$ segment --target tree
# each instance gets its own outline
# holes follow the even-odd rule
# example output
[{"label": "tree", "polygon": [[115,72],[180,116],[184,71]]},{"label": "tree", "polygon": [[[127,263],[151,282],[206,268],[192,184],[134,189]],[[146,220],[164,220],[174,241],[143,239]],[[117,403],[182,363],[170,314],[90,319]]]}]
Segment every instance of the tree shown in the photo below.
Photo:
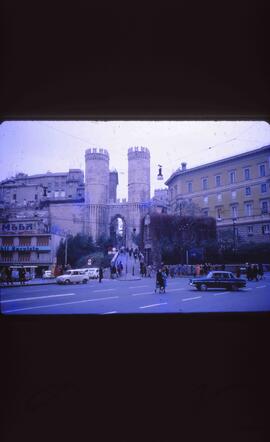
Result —
[{"label": "tree", "polygon": [[[206,217],[184,216],[154,213],[150,215],[150,222],[149,226],[150,230],[150,238],[152,246],[152,250],[153,260],[159,264],[161,260],[168,263],[184,262],[186,251],[193,247],[200,247],[203,241],[215,241],[216,237],[216,224],[214,218]],[[143,231],[145,227],[143,221],[140,227]],[[145,236],[143,233],[143,237],[145,241]]]}]

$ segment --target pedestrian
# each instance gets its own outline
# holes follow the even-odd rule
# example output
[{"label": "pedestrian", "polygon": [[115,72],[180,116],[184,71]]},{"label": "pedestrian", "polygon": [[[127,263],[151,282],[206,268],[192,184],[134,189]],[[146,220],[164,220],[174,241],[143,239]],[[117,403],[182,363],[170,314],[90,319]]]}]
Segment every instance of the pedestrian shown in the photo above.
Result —
[{"label": "pedestrian", "polygon": [[201,271],[200,266],[199,264],[196,264],[195,269],[195,273],[196,277],[199,277],[200,275],[200,269]]},{"label": "pedestrian", "polygon": [[156,274],[156,282],[155,293],[159,288],[159,292],[160,294],[163,289],[164,291],[164,281],[161,269],[158,269],[157,273]]},{"label": "pedestrian", "polygon": [[258,268],[256,264],[254,264],[252,269],[253,279],[257,279],[255,280],[258,281]]},{"label": "pedestrian", "polygon": [[260,279],[263,279],[264,273],[263,267],[262,263],[259,263],[258,268],[258,273],[260,277]]},{"label": "pedestrian", "polygon": [[166,269],[168,270],[166,266],[164,270],[163,268],[162,274],[163,282],[163,290],[165,294],[167,284],[167,280],[168,274],[166,270]]},{"label": "pedestrian", "polygon": [[24,285],[25,283],[25,270],[22,266],[20,269],[19,267],[19,277],[20,285]]},{"label": "pedestrian", "polygon": [[248,281],[251,281],[253,278],[251,265],[249,264],[248,264],[246,269],[246,273]]},{"label": "pedestrian", "polygon": [[13,285],[12,275],[12,271],[10,267],[9,266],[6,270],[6,276],[7,286],[10,282],[11,285]]},{"label": "pedestrian", "polygon": [[101,283],[103,278],[103,270],[101,266],[99,268],[99,283]]},{"label": "pedestrian", "polygon": [[221,269],[223,271],[225,271],[225,264],[222,264]]}]

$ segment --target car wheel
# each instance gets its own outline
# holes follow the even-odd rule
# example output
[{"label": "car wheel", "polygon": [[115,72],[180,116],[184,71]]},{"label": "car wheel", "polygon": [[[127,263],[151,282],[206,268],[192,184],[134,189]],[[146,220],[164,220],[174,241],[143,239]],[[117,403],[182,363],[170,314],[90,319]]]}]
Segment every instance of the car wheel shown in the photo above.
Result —
[{"label": "car wheel", "polygon": [[206,284],[202,284],[201,286],[201,290],[204,291],[208,290],[207,289],[207,285]]},{"label": "car wheel", "polygon": [[70,284],[70,280],[66,279],[65,282],[65,284]]},{"label": "car wheel", "polygon": [[81,282],[83,282],[83,284],[87,284],[87,280],[85,279]]},{"label": "car wheel", "polygon": [[197,290],[201,291],[201,285],[197,284],[199,285],[196,285]]}]

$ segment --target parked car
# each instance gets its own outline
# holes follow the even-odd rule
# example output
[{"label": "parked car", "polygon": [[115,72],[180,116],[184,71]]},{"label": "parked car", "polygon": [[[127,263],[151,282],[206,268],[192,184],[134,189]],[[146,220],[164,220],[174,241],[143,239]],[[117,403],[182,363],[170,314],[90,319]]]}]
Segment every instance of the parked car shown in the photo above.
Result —
[{"label": "parked car", "polygon": [[57,277],[56,280],[58,284],[82,283],[86,284],[88,281],[88,277],[85,273],[85,272],[78,270],[67,270],[66,273]]},{"label": "parked car", "polygon": [[83,268],[79,269],[73,269],[82,272],[87,275],[88,279],[97,279],[99,276],[99,269],[97,268]]},{"label": "parked car", "polygon": [[89,279],[98,279],[99,277],[99,268],[87,268],[89,269],[85,269],[86,271],[87,276],[88,274]]},{"label": "parked car", "polygon": [[190,279],[189,285],[197,288],[197,290],[206,290],[209,288],[221,288],[233,291],[237,290],[246,286],[246,279],[240,278],[236,278],[231,272],[221,271],[211,271],[204,277],[194,278]]},{"label": "parked car", "polygon": [[54,278],[54,276],[51,270],[45,270],[43,275],[42,277],[43,279],[47,279]]}]

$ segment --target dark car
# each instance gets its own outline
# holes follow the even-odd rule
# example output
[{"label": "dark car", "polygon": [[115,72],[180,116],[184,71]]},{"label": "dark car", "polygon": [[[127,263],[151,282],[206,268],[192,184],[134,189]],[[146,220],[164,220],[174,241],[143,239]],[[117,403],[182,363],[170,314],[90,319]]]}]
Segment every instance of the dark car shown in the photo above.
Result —
[{"label": "dark car", "polygon": [[246,286],[246,280],[242,278],[236,278],[231,272],[223,271],[212,271],[207,274],[207,277],[191,278],[189,284],[194,287],[195,287],[199,290],[206,290],[209,288],[220,288],[233,291],[237,290]]}]

